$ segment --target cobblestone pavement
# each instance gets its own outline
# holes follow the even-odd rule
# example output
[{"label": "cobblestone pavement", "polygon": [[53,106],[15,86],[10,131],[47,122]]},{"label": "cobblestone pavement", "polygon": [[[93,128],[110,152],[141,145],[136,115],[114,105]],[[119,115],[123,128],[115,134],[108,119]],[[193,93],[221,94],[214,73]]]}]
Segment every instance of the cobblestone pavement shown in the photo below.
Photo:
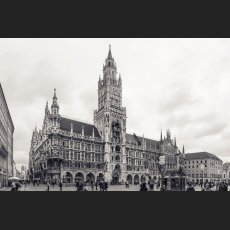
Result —
[{"label": "cobblestone pavement", "polygon": [[[125,185],[110,185],[108,189],[108,191],[138,191],[140,190],[140,186],[138,185],[130,185],[127,189]],[[22,185],[21,190],[22,191],[45,191],[47,187],[46,185],[40,184],[38,187],[37,185],[33,186],[32,184],[26,186]],[[63,186],[63,191],[76,191],[76,187],[72,186]],[[50,191],[59,191],[59,186],[57,185],[53,186],[55,187],[51,186],[50,187]],[[0,189],[0,191],[9,191],[12,189],[9,187],[5,188]],[[201,191],[201,187],[200,186],[196,186],[195,189],[195,191]],[[99,191],[99,187],[98,190],[96,190],[94,187],[94,191],[98,191]],[[159,189],[155,189],[155,191],[159,191]],[[90,190],[91,192],[91,187]]]},{"label": "cobblestone pavement", "polygon": [[[110,185],[108,189],[108,191],[139,191],[140,187],[139,185],[135,186],[134,185],[130,185],[129,188],[126,188],[125,185]],[[38,186],[36,185],[34,186],[30,184],[31,185],[27,185],[26,188],[23,184],[20,190],[21,191],[44,191],[48,188],[46,187],[48,186],[41,184]],[[63,186],[62,190],[65,191],[76,191],[76,187],[72,186]],[[59,186],[57,185],[53,186],[55,187],[51,186],[50,187],[50,191],[59,191]],[[8,187],[1,190],[0,191],[10,191],[11,189],[12,188]],[[100,191],[98,190],[100,189],[96,190],[96,188],[94,188],[94,191]],[[92,191],[91,188],[90,189],[89,187],[90,191]]]}]

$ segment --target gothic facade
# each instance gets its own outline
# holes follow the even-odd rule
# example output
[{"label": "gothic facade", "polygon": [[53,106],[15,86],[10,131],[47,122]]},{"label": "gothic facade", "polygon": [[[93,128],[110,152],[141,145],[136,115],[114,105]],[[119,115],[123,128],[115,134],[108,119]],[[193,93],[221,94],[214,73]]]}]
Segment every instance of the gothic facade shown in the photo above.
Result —
[{"label": "gothic facade", "polygon": [[32,135],[29,162],[29,166],[32,178],[34,179],[62,181],[72,183],[78,180],[90,181],[103,180],[117,184],[128,180],[131,183],[137,183],[143,180],[159,176],[158,164],[159,160],[159,155],[167,155],[165,167],[167,171],[173,171],[178,170],[183,163],[183,155],[177,147],[175,138],[171,138],[171,132],[167,130],[166,137],[162,138],[162,132],[160,140],[153,140],[126,133],[126,109],[122,104],[122,83],[121,74],[118,75],[116,63],[112,55],[110,46],[108,55],[103,66],[103,78],[99,77],[98,86],[98,108],[94,112],[94,125],[74,120],[67,119],[59,114],[59,107],[55,89],[51,109],[47,104],[45,108],[45,115],[42,129],[39,132],[36,127]]}]

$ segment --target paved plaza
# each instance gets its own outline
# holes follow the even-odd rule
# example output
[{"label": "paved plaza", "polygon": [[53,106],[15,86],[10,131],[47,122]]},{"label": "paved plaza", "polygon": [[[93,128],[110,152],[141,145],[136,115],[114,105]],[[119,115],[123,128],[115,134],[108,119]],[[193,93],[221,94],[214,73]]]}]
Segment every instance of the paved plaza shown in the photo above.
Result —
[{"label": "paved plaza", "polygon": [[[110,185],[108,189],[108,191],[138,191],[140,190],[140,186],[138,185],[130,185],[127,189],[125,185]],[[32,184],[28,185],[25,187],[23,184],[20,190],[21,191],[46,191],[47,187],[46,185],[42,184],[33,186]],[[75,186],[63,186],[62,191],[75,191],[77,190]],[[49,190],[52,191],[59,191],[60,189],[58,185],[55,185],[54,187],[51,185]],[[10,191],[11,189],[12,188],[8,187],[1,190],[0,191]],[[98,185],[98,190],[96,190],[95,186],[94,189],[93,191],[100,191],[99,186]],[[92,191],[91,187],[90,189],[89,187],[89,191]]]},{"label": "paved plaza", "polygon": [[[125,185],[110,185],[108,189],[108,191],[139,191],[140,189],[140,185],[129,185],[129,189],[128,187],[127,189]],[[46,185],[42,184],[33,186],[33,184],[30,184],[26,186],[22,185],[20,191],[46,191],[47,187]],[[75,191],[77,190],[75,186],[63,186],[62,191]],[[56,184],[53,188],[52,184],[50,187],[50,191],[59,191],[59,186],[57,185]],[[12,189],[9,187],[1,189],[0,190],[1,191],[9,191]],[[201,187],[200,186],[196,186],[195,189],[197,191],[201,191]],[[98,190],[94,187],[94,191],[100,191],[98,186]],[[158,191],[160,190],[155,188],[154,191]],[[89,188],[89,191],[93,191],[92,190],[93,189]]]}]

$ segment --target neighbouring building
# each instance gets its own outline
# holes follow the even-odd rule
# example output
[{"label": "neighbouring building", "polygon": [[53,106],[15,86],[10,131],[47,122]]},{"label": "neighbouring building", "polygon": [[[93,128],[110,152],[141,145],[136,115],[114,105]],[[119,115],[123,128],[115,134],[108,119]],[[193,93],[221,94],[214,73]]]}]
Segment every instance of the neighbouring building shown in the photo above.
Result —
[{"label": "neighbouring building", "polygon": [[24,179],[22,178],[22,174],[17,168],[16,170],[16,177],[21,178],[19,179]]},{"label": "neighbouring building", "polygon": [[224,163],[223,166],[223,170],[222,179],[228,181],[226,182],[230,182],[230,163],[228,162],[226,163]]},{"label": "neighbouring building", "polygon": [[13,160],[13,177],[16,177],[16,169],[17,171],[16,167],[16,164]]},{"label": "neighbouring building", "polygon": [[0,187],[4,187],[7,186],[8,182],[7,178],[13,176],[13,139],[14,127],[10,113],[7,104],[3,91],[1,84],[0,85]]},{"label": "neighbouring building", "polygon": [[[185,159],[184,166],[186,174],[189,180],[194,182],[217,181],[222,179],[223,163],[224,162],[215,155],[207,152],[197,152],[195,153],[189,153],[185,154]],[[204,167],[202,170],[201,164],[203,163]]]},{"label": "neighbouring building", "polygon": [[117,73],[117,67],[110,48],[108,55],[103,66],[103,78],[99,77],[98,86],[98,108],[94,112],[94,124],[87,123],[71,119],[61,116],[57,99],[56,90],[54,90],[53,102],[50,109],[47,102],[45,109],[45,115],[42,129],[38,131],[36,127],[33,131],[29,156],[29,161],[30,179],[51,180],[62,181],[72,183],[78,180],[90,181],[101,180],[106,180],[115,184],[127,181],[131,183],[137,182],[159,176],[158,163],[160,154],[166,155],[166,170],[170,172],[176,172],[183,164],[184,156],[177,147],[176,138],[172,138],[169,129],[163,137],[161,132],[160,140],[154,140],[132,134],[126,133],[126,122],[127,116],[126,109],[122,104],[122,82],[121,75]]}]

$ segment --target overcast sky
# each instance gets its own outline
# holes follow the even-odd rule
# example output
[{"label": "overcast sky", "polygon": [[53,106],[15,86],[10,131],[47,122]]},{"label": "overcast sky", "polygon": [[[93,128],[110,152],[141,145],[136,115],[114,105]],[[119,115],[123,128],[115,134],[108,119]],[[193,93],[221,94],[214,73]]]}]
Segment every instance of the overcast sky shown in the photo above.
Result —
[{"label": "overcast sky", "polygon": [[176,136],[178,146],[181,150],[184,143],[186,152],[207,151],[215,154],[224,161],[230,161],[230,90],[230,39],[57,39],[0,39],[0,79],[15,127],[14,140],[14,157],[19,169],[22,164],[28,164],[28,159],[32,132],[36,124],[39,130],[42,126],[46,101],[51,105],[53,94],[53,89],[56,88],[61,115],[93,123],[93,110],[97,108],[97,86],[99,75],[102,75],[102,67],[108,53],[109,43],[112,47],[112,53],[123,81],[123,104],[127,109],[127,132],[159,140],[161,130],[170,129],[172,136]]}]

